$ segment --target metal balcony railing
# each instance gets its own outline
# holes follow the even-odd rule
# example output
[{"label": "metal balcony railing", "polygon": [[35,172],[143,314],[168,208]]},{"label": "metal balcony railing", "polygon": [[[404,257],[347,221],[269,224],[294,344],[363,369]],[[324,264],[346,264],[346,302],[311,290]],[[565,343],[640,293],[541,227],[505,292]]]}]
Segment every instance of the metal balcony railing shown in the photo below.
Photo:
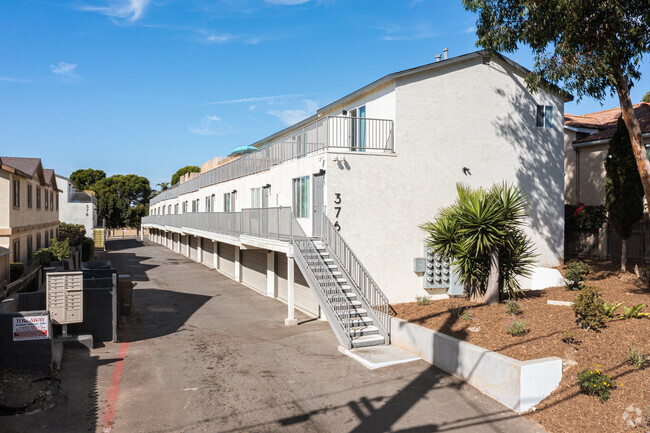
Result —
[{"label": "metal balcony railing", "polygon": [[193,179],[162,192],[151,200],[151,205],[192,192],[204,187],[265,171],[276,165],[330,148],[343,151],[376,153],[380,152],[393,152],[394,146],[393,121],[385,119],[357,118],[338,116],[328,116],[316,120],[273,141],[257,150],[204,173]]}]

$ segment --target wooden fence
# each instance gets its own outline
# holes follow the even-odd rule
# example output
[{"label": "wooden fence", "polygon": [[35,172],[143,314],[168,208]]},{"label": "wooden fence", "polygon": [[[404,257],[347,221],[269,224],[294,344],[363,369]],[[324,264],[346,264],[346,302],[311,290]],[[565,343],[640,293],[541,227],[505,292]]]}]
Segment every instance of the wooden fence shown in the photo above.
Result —
[{"label": "wooden fence", "polygon": [[[597,233],[583,232],[565,232],[565,256],[567,259],[575,257],[587,257],[603,259],[620,259],[621,253],[621,239],[611,227],[605,227],[600,229]],[[650,225],[648,221],[643,221],[642,223],[638,223],[633,227],[632,234],[627,242],[627,260],[644,264],[650,262]]]}]

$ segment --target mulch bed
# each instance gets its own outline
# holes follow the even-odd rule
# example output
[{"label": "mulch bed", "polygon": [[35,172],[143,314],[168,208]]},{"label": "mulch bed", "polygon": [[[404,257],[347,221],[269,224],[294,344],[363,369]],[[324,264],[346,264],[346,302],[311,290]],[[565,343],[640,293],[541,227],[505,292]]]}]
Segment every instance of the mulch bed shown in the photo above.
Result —
[{"label": "mulch bed", "polygon": [[[551,433],[570,432],[580,433],[632,431],[650,431],[650,426],[636,430],[626,426],[622,414],[631,406],[642,409],[642,418],[650,417],[650,366],[641,371],[628,363],[629,341],[646,353],[650,353],[650,318],[611,321],[601,332],[583,330],[577,324],[571,307],[546,304],[548,300],[573,301],[578,293],[559,287],[531,293],[518,302],[523,308],[523,315],[517,317],[529,322],[530,332],[523,336],[513,337],[505,331],[510,319],[503,304],[493,306],[481,305],[462,298],[434,301],[430,305],[420,306],[415,303],[398,304],[393,306],[399,318],[430,328],[519,360],[527,360],[555,356],[563,358],[564,372],[560,386],[546,399],[537,405],[535,411],[529,411],[526,417],[539,423]],[[639,279],[632,273],[619,273],[617,263],[588,261],[593,270],[588,276],[587,285],[597,287],[606,303],[624,302],[627,307],[643,303],[647,306],[643,312],[650,312],[650,290],[647,283]],[[577,382],[577,373],[586,368],[592,368],[597,365],[618,384],[607,402],[600,404],[597,398],[580,392]],[[463,316],[454,319],[447,309],[456,306],[468,307]],[[561,340],[567,331],[574,334],[578,344],[568,344]],[[614,314],[622,313],[622,306]],[[564,273],[564,266],[559,270]]]}]

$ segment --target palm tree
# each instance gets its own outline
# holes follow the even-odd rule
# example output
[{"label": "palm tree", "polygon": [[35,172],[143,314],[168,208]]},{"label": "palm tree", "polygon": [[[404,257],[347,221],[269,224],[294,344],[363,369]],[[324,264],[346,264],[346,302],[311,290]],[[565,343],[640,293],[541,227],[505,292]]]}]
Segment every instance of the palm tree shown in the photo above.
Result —
[{"label": "palm tree", "polygon": [[429,233],[427,242],[439,256],[451,259],[457,267],[458,276],[467,289],[471,298],[483,298],[485,302],[491,304],[499,301],[501,293],[507,294],[510,299],[516,297],[521,290],[516,276],[528,276],[533,262],[532,244],[523,231],[526,207],[530,206],[520,188],[503,183],[492,187],[488,190],[481,188],[475,190],[463,185],[457,185],[458,198],[454,204],[441,210],[435,220],[420,227]]},{"label": "palm tree", "polygon": [[160,187],[160,191],[164,191],[168,189],[169,185],[169,183],[167,182],[161,182],[156,185]]}]

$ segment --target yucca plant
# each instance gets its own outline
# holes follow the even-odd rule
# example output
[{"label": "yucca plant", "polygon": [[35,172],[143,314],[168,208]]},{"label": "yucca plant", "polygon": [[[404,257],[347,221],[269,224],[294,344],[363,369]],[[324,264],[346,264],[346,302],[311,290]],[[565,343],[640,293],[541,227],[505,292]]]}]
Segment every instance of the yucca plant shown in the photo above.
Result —
[{"label": "yucca plant", "polygon": [[471,297],[484,297],[487,303],[497,303],[503,294],[510,299],[517,298],[521,288],[516,276],[529,276],[534,259],[532,243],[523,231],[526,209],[530,206],[525,195],[518,186],[503,183],[495,185],[489,189],[473,189],[461,184],[457,184],[458,198],[454,204],[440,210],[435,220],[420,227],[429,233],[427,242],[442,258],[450,258],[457,267],[458,276],[467,289]]}]

